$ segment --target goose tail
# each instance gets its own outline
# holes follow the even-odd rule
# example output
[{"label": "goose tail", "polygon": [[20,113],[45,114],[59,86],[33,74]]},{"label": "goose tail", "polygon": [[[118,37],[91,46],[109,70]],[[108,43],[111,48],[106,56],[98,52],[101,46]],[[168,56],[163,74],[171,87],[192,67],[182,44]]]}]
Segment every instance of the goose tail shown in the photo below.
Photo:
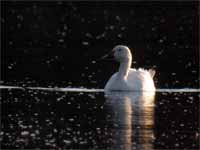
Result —
[{"label": "goose tail", "polygon": [[148,70],[149,72],[151,77],[153,78],[155,75],[156,71],[154,69],[150,69]]}]

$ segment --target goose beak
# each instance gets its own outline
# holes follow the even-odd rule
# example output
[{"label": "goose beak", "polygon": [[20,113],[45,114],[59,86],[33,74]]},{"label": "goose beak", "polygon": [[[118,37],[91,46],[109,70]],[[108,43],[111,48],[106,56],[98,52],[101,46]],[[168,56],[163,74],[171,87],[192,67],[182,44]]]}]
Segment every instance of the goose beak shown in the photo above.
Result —
[{"label": "goose beak", "polygon": [[103,56],[102,57],[101,56],[99,60],[105,59],[108,60],[114,60],[114,51],[113,50]]}]

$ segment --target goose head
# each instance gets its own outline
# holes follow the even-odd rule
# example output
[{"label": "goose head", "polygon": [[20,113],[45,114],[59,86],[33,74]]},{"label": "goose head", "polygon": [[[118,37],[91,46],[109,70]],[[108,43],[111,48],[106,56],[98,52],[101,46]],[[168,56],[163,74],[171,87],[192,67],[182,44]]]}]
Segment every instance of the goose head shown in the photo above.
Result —
[{"label": "goose head", "polygon": [[113,48],[114,56],[115,60],[121,63],[122,62],[128,62],[132,60],[132,57],[130,49],[126,46],[122,45],[118,45]]}]

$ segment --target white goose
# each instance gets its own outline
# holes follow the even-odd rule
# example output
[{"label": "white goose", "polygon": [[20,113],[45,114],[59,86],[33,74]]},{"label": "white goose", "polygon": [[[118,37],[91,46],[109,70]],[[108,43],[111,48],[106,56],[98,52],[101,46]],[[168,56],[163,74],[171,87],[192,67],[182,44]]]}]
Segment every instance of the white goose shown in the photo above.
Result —
[{"label": "white goose", "polygon": [[119,71],[112,75],[108,82],[107,83],[104,89],[106,91],[155,91],[155,87],[154,85],[153,78],[155,74],[155,71],[151,69],[150,70],[138,69],[132,69],[131,66],[132,61],[132,57],[130,49],[126,46],[120,45],[116,45],[112,51],[113,53],[114,51],[114,57],[120,64]]}]

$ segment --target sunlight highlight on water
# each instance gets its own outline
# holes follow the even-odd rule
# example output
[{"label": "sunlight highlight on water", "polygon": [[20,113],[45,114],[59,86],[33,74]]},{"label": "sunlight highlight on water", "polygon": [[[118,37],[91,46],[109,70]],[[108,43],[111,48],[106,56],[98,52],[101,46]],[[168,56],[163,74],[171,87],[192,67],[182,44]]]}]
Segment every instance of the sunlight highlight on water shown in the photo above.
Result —
[{"label": "sunlight highlight on water", "polygon": [[[70,88],[72,87],[61,88],[55,87],[55,88],[39,87],[22,87],[14,86],[0,85],[0,89],[22,89],[26,90],[24,89],[39,90],[53,91],[66,92],[104,92],[104,89],[99,89],[91,88],[93,89],[83,88]],[[200,92],[200,89],[193,88],[189,88],[173,89],[169,89],[171,88],[165,89],[159,88],[155,90],[157,91],[155,92]],[[152,92],[150,91],[145,91],[148,92]],[[138,92],[137,90],[136,92]]]}]

